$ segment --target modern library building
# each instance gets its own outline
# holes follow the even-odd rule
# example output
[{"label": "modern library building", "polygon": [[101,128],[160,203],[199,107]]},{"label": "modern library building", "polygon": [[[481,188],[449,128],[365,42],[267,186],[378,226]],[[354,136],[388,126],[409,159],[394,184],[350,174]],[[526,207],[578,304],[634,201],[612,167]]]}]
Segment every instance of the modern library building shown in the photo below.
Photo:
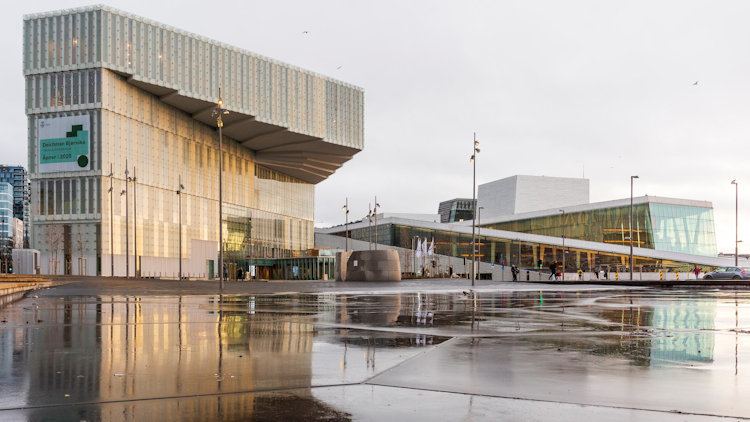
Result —
[{"label": "modern library building", "polygon": [[[181,259],[183,276],[210,277],[218,272],[219,224],[221,220],[226,261],[242,267],[252,259],[287,258],[313,247],[314,187],[363,149],[364,92],[361,88],[237,48],[104,6],[94,6],[24,16],[23,72],[25,76],[29,171],[32,192],[31,247],[40,250],[43,274],[176,276]],[[220,182],[220,159],[223,164],[222,196],[223,212],[219,220]],[[224,127],[218,129],[217,108]]]}]

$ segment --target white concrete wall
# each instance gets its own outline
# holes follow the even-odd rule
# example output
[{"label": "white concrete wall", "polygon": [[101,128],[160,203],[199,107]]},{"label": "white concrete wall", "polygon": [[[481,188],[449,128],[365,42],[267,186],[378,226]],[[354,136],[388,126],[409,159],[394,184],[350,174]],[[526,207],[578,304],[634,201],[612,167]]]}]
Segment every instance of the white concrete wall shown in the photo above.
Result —
[{"label": "white concrete wall", "polygon": [[518,175],[506,178],[479,185],[477,192],[477,207],[483,207],[482,214],[487,217],[492,216],[509,215],[513,214],[516,206],[516,187]]},{"label": "white concrete wall", "polygon": [[589,203],[589,180],[585,179],[538,176],[518,175],[479,185],[478,190],[478,207],[483,207],[482,214],[487,217],[509,215]]}]

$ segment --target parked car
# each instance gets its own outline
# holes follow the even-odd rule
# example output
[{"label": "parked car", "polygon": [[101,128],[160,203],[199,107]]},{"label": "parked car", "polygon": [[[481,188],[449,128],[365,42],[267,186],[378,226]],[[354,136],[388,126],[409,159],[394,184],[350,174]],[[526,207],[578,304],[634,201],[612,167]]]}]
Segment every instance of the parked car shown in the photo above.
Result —
[{"label": "parked car", "polygon": [[724,279],[724,280],[729,279],[739,280],[740,279],[750,279],[750,267],[721,267],[713,271],[706,274],[703,278],[707,280],[715,279],[719,280]]}]

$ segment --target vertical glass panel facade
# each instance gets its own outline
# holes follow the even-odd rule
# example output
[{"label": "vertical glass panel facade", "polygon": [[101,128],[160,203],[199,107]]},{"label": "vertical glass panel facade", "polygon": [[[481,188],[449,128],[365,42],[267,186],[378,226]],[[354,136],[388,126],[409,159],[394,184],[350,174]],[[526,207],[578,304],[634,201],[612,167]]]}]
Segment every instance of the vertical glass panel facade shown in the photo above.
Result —
[{"label": "vertical glass panel facade", "polygon": [[[9,243],[7,241],[12,240],[13,232],[12,228],[13,226],[13,190],[11,185],[3,182],[4,183],[0,183],[0,248],[6,247]],[[8,251],[0,250],[0,253]]]},{"label": "vertical glass panel facade", "polygon": [[[27,16],[24,21],[24,70],[27,74],[71,67],[93,68],[100,59],[104,67],[133,75],[136,80],[184,91],[191,97],[212,101],[219,97],[219,86],[226,85],[222,93],[228,109],[255,116],[258,121],[287,127],[296,132],[327,139],[336,144],[363,148],[364,102],[362,89],[301,69],[283,64],[262,56],[190,35],[170,27],[135,17],[107,7],[96,6],[72,11],[61,11],[55,16]],[[65,104],[73,104],[76,92],[63,84],[60,100]]]},{"label": "vertical glass panel facade", "polygon": [[[564,236],[568,238],[623,245],[629,245],[629,230],[630,206],[626,206],[577,212],[567,213],[492,224],[482,226],[494,229],[559,237]],[[650,218],[648,204],[634,204],[633,209],[633,245],[636,247],[655,248],[650,229]]]},{"label": "vertical glass panel facade", "polygon": [[717,252],[713,214],[713,210],[709,208],[651,203],[650,207],[654,238],[654,248],[658,250],[712,256],[716,256]]},{"label": "vertical glass panel facade", "polygon": [[[715,256],[717,252],[712,208],[650,202],[633,205],[633,246],[658,250],[708,256]],[[553,215],[491,224],[484,226],[493,229],[560,237],[564,234],[568,238],[623,245],[629,245],[629,206],[616,207]]]}]

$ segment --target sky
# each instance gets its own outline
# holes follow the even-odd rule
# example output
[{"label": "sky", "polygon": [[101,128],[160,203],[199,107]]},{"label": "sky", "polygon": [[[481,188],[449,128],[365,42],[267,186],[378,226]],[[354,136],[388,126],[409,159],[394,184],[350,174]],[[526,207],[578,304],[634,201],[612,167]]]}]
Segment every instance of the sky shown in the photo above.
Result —
[{"label": "sky", "polygon": [[[469,160],[474,132],[482,145],[477,162],[477,185],[517,174],[589,178],[591,202],[625,198],[630,196],[630,175],[637,175],[634,196],[648,195],[705,200],[713,203],[718,251],[733,252],[735,236],[735,186],[729,182],[738,180],[739,224],[740,253],[750,253],[750,173],[748,144],[750,127],[750,2],[744,1],[447,1],[287,1],[162,2],[133,0],[106,2],[110,6],[360,86],[365,90],[365,149],[316,188],[315,225],[326,226],[345,222],[341,207],[348,197],[351,220],[363,217],[376,196],[384,213],[437,213],[439,201],[472,195],[472,165]],[[0,43],[5,63],[0,69],[4,95],[0,96],[0,123],[7,133],[0,141],[0,163],[27,165],[27,140],[22,67],[22,15],[93,4],[81,1],[57,1],[9,2],[0,16],[4,33]]]}]

